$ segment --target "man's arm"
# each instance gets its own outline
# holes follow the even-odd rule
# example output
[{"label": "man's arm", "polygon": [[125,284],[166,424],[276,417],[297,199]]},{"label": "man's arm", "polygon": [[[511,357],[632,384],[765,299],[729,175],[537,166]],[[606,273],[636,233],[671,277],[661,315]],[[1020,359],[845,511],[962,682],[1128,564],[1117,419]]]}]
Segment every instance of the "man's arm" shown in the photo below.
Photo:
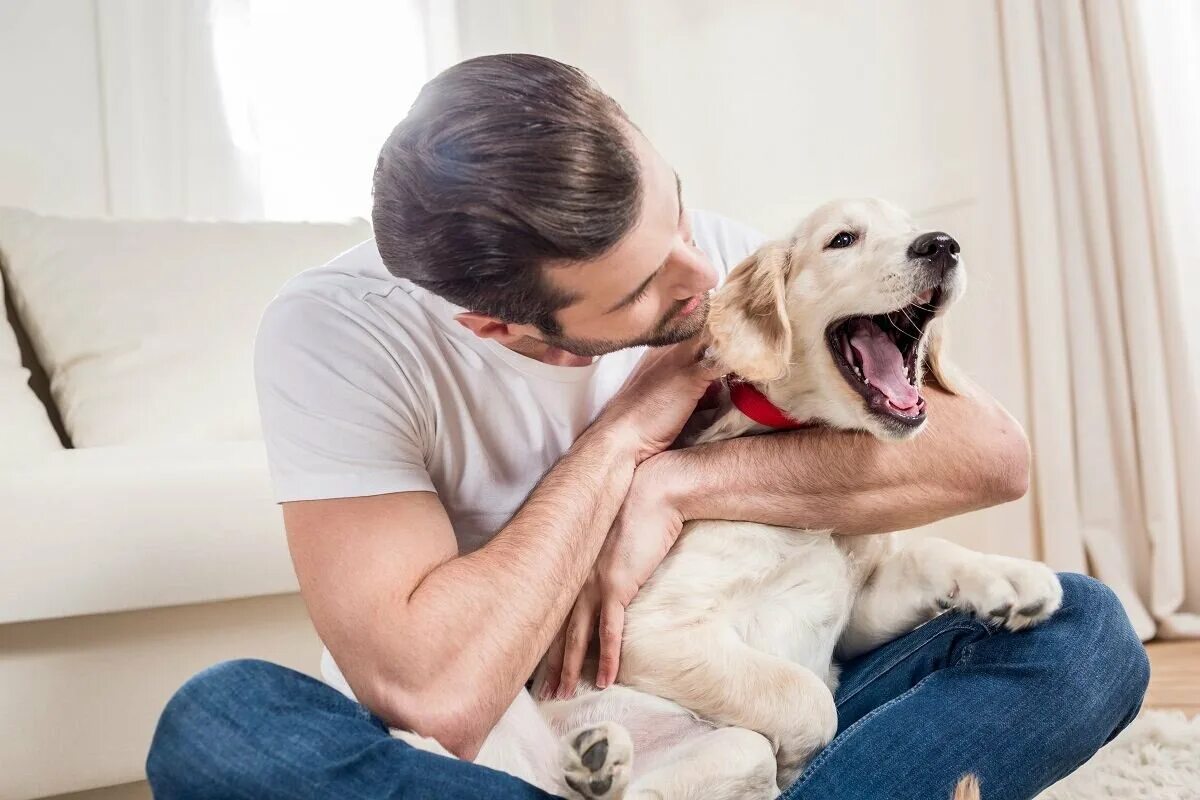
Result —
[{"label": "man's arm", "polygon": [[[597,684],[604,687],[617,678],[625,608],[670,549],[686,521],[696,519],[727,519],[849,534],[878,533],[909,528],[1019,498],[1028,489],[1029,445],[1021,428],[1000,405],[977,389],[972,396],[952,395],[927,384],[928,426],[917,438],[901,442],[882,442],[869,434],[821,429],[746,437],[660,453],[639,465],[629,492],[599,556],[595,570],[571,612],[574,630],[592,631],[589,621],[599,618],[600,654]],[[546,695],[570,696],[579,679],[587,642],[567,639],[550,650]]]},{"label": "man's arm", "polygon": [[577,594],[629,486],[635,467],[633,456],[610,436],[586,433],[544,479],[513,519],[484,548],[458,558],[455,536],[442,504],[432,492],[417,492],[284,504],[284,519],[300,585],[314,624],[362,703],[391,724],[430,736],[463,757],[473,757],[484,737],[532,671]]},{"label": "man's arm", "polygon": [[881,533],[914,527],[1022,497],[1028,488],[1029,446],[1021,427],[999,404],[979,391],[972,397],[951,395],[931,386],[926,388],[929,422],[921,435],[903,442],[883,442],[867,434],[822,429],[741,438],[658,454],[640,467],[634,489],[677,509],[683,519],[734,519],[818,530],[831,529],[841,534]]},{"label": "man's arm", "polygon": [[284,503],[285,526],[302,593],[315,626],[360,701],[388,723],[432,737],[460,757],[471,758],[534,669],[580,589],[630,486],[636,466],[671,443],[714,374],[711,367],[696,364],[696,345],[691,343],[647,354],[622,391],[545,477],[510,521],[483,548],[459,558],[453,531],[443,506],[431,492],[405,492],[366,497]]}]

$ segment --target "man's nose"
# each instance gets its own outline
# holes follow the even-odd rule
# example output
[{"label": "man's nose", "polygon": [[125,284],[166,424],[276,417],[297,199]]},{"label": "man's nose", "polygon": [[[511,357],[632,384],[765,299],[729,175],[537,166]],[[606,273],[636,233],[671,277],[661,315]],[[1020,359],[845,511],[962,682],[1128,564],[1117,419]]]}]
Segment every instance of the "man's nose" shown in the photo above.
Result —
[{"label": "man's nose", "polygon": [[686,251],[680,253],[674,261],[675,273],[675,293],[679,299],[686,299],[714,288],[719,277],[715,267],[704,253],[690,248]]},{"label": "man's nose", "polygon": [[960,247],[957,241],[948,234],[938,231],[922,234],[912,241],[906,255],[910,260],[920,262],[924,265],[944,273],[957,265]]}]

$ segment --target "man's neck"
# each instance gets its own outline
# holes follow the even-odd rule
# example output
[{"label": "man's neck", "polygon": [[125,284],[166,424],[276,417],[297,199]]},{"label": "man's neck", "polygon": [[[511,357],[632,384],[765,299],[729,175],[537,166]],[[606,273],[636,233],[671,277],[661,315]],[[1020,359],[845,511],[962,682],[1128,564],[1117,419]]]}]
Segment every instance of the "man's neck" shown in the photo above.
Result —
[{"label": "man's neck", "polygon": [[591,357],[580,356],[550,345],[545,342],[539,341],[530,337],[525,337],[511,344],[503,345],[510,349],[529,358],[545,363],[557,366],[577,367],[590,365],[595,360]]}]

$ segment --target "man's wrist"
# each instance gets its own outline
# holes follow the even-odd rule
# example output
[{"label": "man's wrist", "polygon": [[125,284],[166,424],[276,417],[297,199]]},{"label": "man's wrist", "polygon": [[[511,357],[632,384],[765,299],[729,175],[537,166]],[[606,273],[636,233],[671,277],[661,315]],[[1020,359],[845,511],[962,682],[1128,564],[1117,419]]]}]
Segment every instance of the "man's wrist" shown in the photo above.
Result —
[{"label": "man's wrist", "polygon": [[606,463],[617,465],[627,465],[631,469],[635,468],[641,459],[637,437],[621,425],[600,419],[581,434],[575,442],[574,450],[587,449],[599,453]]},{"label": "man's wrist", "polygon": [[696,518],[690,515],[695,512],[696,499],[703,494],[705,488],[694,471],[689,468],[689,459],[681,451],[669,450],[654,455],[642,463],[635,474],[633,491],[641,492],[645,498],[654,504],[671,508],[685,521]]}]

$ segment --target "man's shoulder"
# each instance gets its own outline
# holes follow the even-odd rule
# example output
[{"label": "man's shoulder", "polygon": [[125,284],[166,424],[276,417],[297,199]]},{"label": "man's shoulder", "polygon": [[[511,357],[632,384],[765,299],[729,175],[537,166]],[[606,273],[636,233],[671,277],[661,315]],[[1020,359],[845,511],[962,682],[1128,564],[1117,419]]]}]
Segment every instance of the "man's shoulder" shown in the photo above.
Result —
[{"label": "man's shoulder", "polygon": [[431,324],[414,295],[414,287],[407,281],[392,276],[383,264],[373,239],[369,239],[320,266],[303,271],[285,283],[264,310],[258,327],[256,355],[261,357],[281,348],[297,348],[314,351],[336,352],[352,343],[360,358],[369,358],[371,353],[388,354],[393,361],[398,354],[414,354],[418,340],[428,336]]},{"label": "man's shoulder", "polygon": [[324,302],[333,306],[344,305],[351,310],[372,295],[386,296],[406,283],[388,273],[372,237],[340,254],[324,264],[301,272],[286,282],[278,292],[275,300],[284,304],[307,301]]}]

